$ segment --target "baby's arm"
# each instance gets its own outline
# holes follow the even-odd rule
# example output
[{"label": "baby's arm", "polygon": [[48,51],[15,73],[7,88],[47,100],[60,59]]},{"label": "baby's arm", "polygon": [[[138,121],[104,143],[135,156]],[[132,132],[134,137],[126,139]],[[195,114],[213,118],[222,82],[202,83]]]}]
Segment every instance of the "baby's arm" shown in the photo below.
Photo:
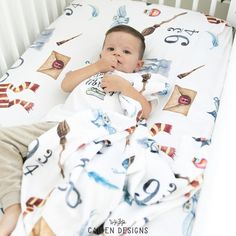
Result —
[{"label": "baby's arm", "polygon": [[96,62],[94,63],[79,69],[73,71],[69,71],[66,75],[61,84],[61,87],[64,92],[70,92],[78,85],[83,81],[96,74],[100,72],[105,73],[109,71],[113,71],[116,67],[117,65],[117,61],[115,57],[113,56],[109,56],[105,58],[101,58]]},{"label": "baby's arm", "polygon": [[151,105],[143,95],[132,86],[130,82],[120,76],[107,74],[107,75],[104,76],[101,83],[101,87],[103,88],[105,92],[115,92],[113,91],[120,92],[124,95],[129,97],[137,101],[141,104],[142,108],[142,118],[148,119],[146,118],[148,118],[151,111]]}]

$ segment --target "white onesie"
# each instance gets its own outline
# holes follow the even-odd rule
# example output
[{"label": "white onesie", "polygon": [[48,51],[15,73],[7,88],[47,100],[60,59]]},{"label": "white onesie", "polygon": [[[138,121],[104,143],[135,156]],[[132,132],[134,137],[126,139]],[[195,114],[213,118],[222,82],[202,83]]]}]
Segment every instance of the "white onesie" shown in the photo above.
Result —
[{"label": "white onesie", "polygon": [[[48,113],[44,120],[51,121],[60,121],[78,112],[82,111],[86,109],[100,109],[111,110],[123,114],[124,112],[121,105],[121,100],[128,97],[122,96],[117,92],[110,92],[106,93],[101,87],[100,84],[104,74],[103,73],[99,73],[81,82],[70,94],[67,98],[64,104],[57,105]],[[155,76],[150,74],[150,80],[148,80],[146,84],[145,89],[142,93],[146,98],[149,101],[157,99],[160,92],[165,92],[167,88],[166,84],[167,83],[163,82],[163,77],[159,75]],[[143,73],[126,73],[118,71],[111,72],[126,79],[139,91],[143,90],[144,82]]]}]

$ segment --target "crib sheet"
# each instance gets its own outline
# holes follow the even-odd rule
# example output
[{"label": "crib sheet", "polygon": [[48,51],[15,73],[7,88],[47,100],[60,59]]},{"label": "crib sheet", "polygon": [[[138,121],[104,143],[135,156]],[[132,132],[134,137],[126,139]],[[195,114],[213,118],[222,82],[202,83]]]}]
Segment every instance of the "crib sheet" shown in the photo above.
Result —
[{"label": "crib sheet", "polygon": [[[153,134],[153,139],[158,145],[160,157],[164,160],[172,170],[178,183],[186,187],[186,192],[175,201],[169,200],[169,205],[156,217],[147,223],[148,235],[160,235],[164,236],[177,235],[190,235],[203,176],[208,160],[208,154],[219,105],[232,42],[232,30],[229,24],[222,20],[196,12],[160,5],[141,2],[118,0],[92,0],[84,1],[75,0],[54,23],[50,25],[0,80],[0,125],[4,126],[35,122],[41,120],[54,105],[63,102],[67,95],[60,90],[60,83],[66,72],[88,64],[96,60],[100,52],[105,33],[107,29],[118,24],[126,24],[134,27],[144,34],[147,46],[144,57],[145,61],[142,71],[160,74],[166,78],[171,86],[169,94],[162,97],[156,105],[149,121],[148,126]],[[23,228],[23,221],[19,221],[15,235],[24,235],[19,233]],[[125,219],[118,218],[115,211],[113,219],[117,223],[120,219],[125,225]],[[124,203],[128,215],[133,213]],[[31,191],[30,188],[23,191]]]},{"label": "crib sheet", "polygon": [[234,124],[235,118],[235,107],[234,103],[235,99],[235,89],[236,85],[235,76],[236,70],[235,66],[236,60],[236,41],[234,41],[225,83],[222,95],[221,104],[212,138],[212,142],[210,150],[211,159],[205,173],[205,178],[203,188],[201,192],[201,197],[199,201],[197,214],[198,214],[193,230],[193,236],[204,235],[236,235],[235,223],[232,214],[235,208],[235,203],[236,193],[234,189],[235,171],[235,159],[231,149],[235,144],[234,135],[236,128]]}]

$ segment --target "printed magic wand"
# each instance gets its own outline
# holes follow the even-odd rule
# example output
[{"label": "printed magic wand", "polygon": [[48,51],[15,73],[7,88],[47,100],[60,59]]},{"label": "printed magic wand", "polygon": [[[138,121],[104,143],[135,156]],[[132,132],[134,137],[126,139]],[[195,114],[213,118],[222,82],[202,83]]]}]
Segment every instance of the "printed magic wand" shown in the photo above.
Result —
[{"label": "printed magic wand", "polygon": [[56,42],[57,45],[59,46],[67,42],[72,40],[72,39],[76,38],[81,35],[81,33],[68,39]]}]

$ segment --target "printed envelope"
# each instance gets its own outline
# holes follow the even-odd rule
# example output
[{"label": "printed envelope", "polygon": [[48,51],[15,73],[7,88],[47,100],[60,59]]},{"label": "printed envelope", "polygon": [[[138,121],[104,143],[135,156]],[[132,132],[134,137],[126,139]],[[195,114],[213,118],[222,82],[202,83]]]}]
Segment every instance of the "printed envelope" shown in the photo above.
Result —
[{"label": "printed envelope", "polygon": [[66,56],[55,51],[52,51],[52,52],[45,62],[43,64],[37,71],[48,75],[52,77],[53,79],[57,79],[57,78],[60,74],[69,61],[70,59],[70,57]]},{"label": "printed envelope", "polygon": [[177,85],[175,85],[174,89],[167,103],[163,109],[164,110],[166,110],[182,114],[186,116],[188,116],[187,115],[195,97],[197,94],[197,92],[193,90],[185,88],[183,88]]}]

